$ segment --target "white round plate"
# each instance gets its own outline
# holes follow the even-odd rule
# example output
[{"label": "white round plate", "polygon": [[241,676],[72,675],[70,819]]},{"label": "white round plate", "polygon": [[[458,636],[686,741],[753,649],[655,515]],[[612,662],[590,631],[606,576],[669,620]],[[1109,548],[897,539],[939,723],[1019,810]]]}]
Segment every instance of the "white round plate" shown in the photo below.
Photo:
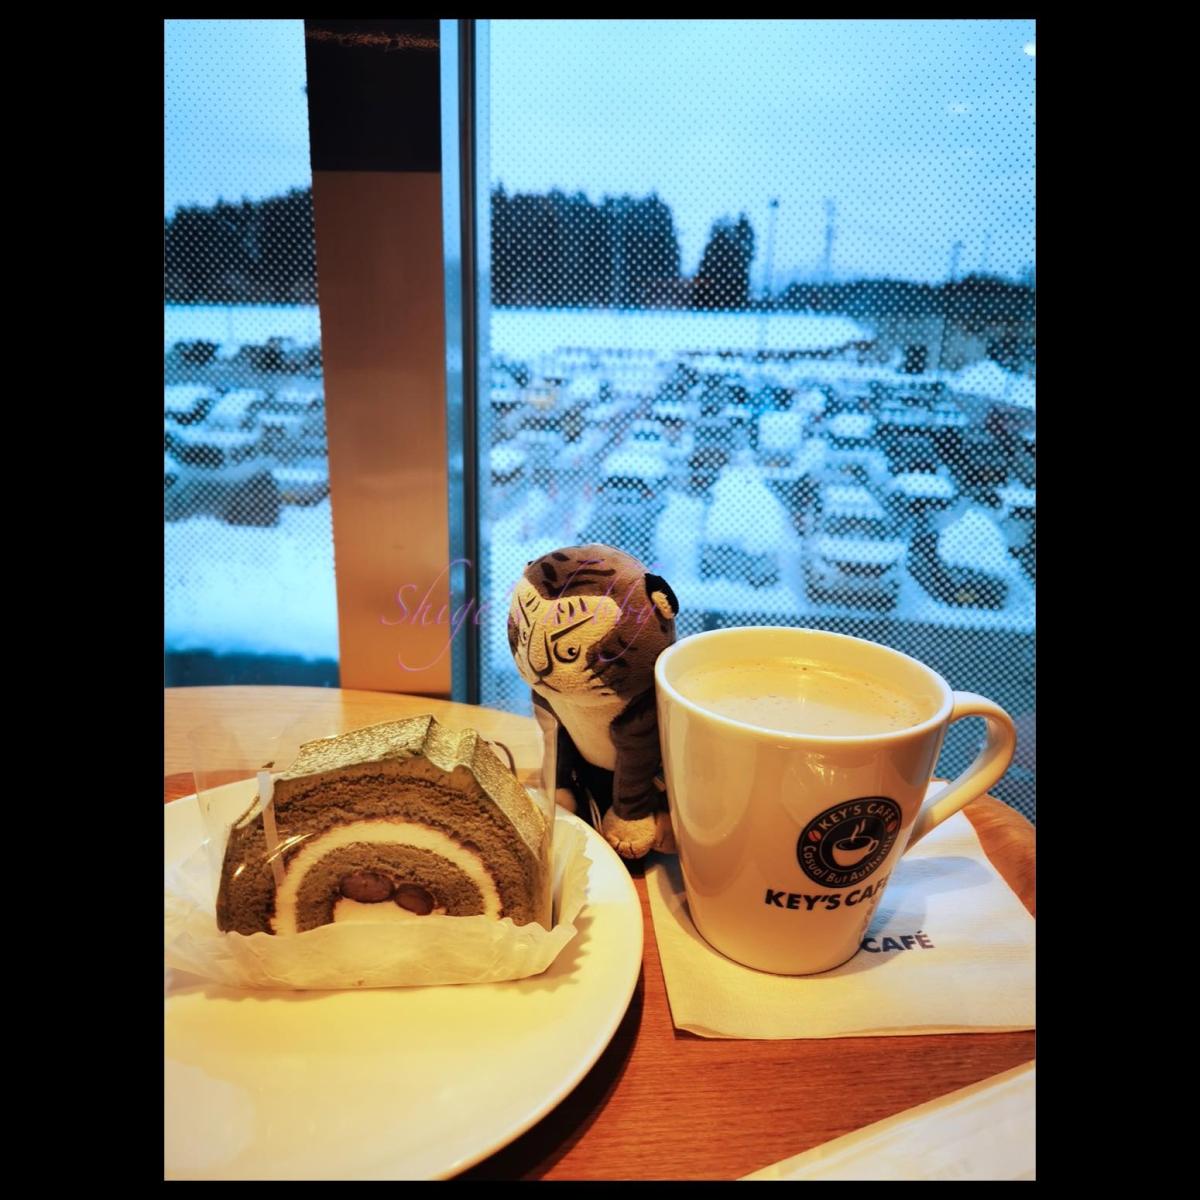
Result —
[{"label": "white round plate", "polygon": [[[401,1179],[446,1178],[464,1170],[517,1138],[564,1099],[600,1057],[628,1007],[642,965],[642,909],[625,865],[593,829],[560,809],[558,817],[585,829],[590,866],[586,904],[576,921],[578,933],[547,972],[537,977],[505,983],[335,992],[263,992],[235,990],[168,970],[165,1008],[165,1166],[168,1179]],[[200,846],[204,827],[193,795],[165,805],[165,862],[174,863]]]}]

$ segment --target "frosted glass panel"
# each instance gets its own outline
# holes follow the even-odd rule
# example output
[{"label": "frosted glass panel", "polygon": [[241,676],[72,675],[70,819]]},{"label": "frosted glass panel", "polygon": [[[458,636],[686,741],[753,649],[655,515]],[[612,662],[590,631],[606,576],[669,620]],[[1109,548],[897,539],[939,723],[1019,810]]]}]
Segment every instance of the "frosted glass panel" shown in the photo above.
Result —
[{"label": "frosted glass panel", "polygon": [[[485,147],[492,193],[481,244],[491,243],[486,387],[480,403],[482,589],[496,612],[527,561],[561,544],[602,540],[643,557],[680,597],[680,634],[732,624],[793,623],[872,638],[923,659],[959,688],[992,696],[1019,721],[1018,757],[996,794],[1034,817],[1035,350],[1034,341],[1034,24],[1029,21],[556,21],[491,21]],[[501,619],[483,627],[483,702],[528,712],[529,696],[513,669]],[[979,722],[962,723],[949,735],[938,770],[959,771],[980,740]]]},{"label": "frosted glass panel", "polygon": [[165,322],[165,578],[167,683],[337,683],[337,625],[313,232],[303,22],[278,20],[166,21]]}]

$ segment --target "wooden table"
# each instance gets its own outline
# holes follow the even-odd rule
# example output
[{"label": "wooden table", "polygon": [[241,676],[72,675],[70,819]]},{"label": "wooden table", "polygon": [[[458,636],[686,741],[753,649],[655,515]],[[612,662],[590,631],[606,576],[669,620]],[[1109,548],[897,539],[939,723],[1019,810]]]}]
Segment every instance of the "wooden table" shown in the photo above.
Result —
[{"label": "wooden table", "polygon": [[[677,1030],[672,1023],[641,867],[630,865],[642,906],[645,938],[643,970],[628,1011],[606,1052],[570,1096],[526,1134],[461,1176],[468,1179],[732,1179],[1035,1058],[1035,1032],[777,1041],[711,1040]],[[215,719],[252,731],[307,716],[328,724],[330,733],[428,711],[451,724],[468,725],[511,748],[521,772],[530,777],[541,755],[537,727],[530,718],[413,696],[318,688],[203,687],[165,691],[165,798],[169,801],[194,792],[188,731]],[[965,808],[990,859],[1033,915],[1034,911],[1034,830],[1026,819],[1000,802],[986,796]]]}]

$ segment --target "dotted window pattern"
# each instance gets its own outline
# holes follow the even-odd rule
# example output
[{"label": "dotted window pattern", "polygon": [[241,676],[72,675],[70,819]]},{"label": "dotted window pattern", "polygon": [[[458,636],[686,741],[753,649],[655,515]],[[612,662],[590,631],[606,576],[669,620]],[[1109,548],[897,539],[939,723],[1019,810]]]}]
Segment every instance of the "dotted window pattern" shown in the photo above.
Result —
[{"label": "dotted window pattern", "polygon": [[337,683],[337,623],[309,159],[303,22],[297,21],[179,21],[166,21],[165,350],[164,484],[167,683]]},{"label": "dotted window pattern", "polygon": [[[559,545],[604,541],[636,554],[671,584],[680,601],[679,636],[727,625],[794,624],[870,638],[926,661],[956,688],[990,696],[1018,721],[1018,756],[994,794],[1035,820],[1034,588],[1035,584],[1034,103],[1035,29],[1033,21],[491,21],[487,145],[491,199],[479,222],[490,263],[486,393],[480,401],[482,592],[501,612],[525,562]],[[482,702],[528,713],[530,696],[511,665],[502,619],[483,629]],[[964,769],[982,742],[983,721],[962,721],[949,732],[937,770],[946,777]]]}]

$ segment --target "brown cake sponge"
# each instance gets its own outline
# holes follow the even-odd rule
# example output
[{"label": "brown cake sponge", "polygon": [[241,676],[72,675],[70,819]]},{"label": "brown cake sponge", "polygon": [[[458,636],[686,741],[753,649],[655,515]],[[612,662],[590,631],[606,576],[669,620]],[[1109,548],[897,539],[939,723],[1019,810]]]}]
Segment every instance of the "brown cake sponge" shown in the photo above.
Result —
[{"label": "brown cake sponge", "polygon": [[283,865],[283,883],[277,887],[261,806],[257,800],[229,832],[217,902],[219,928],[244,934],[301,932],[342,918],[351,909],[363,920],[363,906],[390,905],[402,913],[371,909],[365,916],[489,915],[550,926],[550,829],[538,806],[475,730],[450,730],[428,715],[370,727],[304,745],[292,767],[274,780],[275,854]]}]

